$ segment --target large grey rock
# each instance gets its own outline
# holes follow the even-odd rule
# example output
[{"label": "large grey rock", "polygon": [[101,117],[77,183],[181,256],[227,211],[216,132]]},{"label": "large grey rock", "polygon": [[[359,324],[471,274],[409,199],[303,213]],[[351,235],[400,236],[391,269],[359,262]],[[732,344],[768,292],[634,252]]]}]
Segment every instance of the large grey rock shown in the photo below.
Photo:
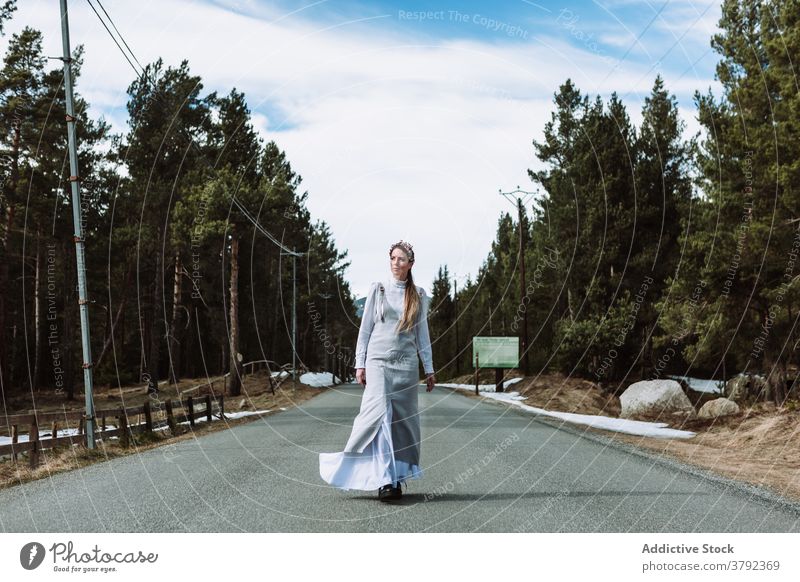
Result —
[{"label": "large grey rock", "polygon": [[707,402],[703,405],[699,411],[698,416],[702,418],[715,418],[723,416],[738,414],[740,409],[737,403],[726,398],[718,398]]},{"label": "large grey rock", "polygon": [[627,388],[620,397],[621,407],[621,418],[632,418],[639,415],[656,416],[669,415],[681,415],[689,417],[696,416],[696,411],[676,380],[661,380],[638,381]]}]

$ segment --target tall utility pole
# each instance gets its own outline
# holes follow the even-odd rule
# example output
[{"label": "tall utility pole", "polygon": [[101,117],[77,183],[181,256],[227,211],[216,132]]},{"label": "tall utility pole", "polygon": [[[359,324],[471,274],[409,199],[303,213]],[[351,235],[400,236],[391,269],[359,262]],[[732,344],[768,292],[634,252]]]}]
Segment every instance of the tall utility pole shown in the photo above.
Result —
[{"label": "tall utility pole", "polygon": [[[327,304],[329,299],[333,297],[333,294],[327,292],[318,294],[324,301],[324,330],[326,342],[328,339],[328,327]],[[324,368],[326,372],[331,372],[333,377],[335,375],[335,371],[330,369],[329,365],[329,361],[327,349],[325,348],[325,344],[323,341],[324,361]]]},{"label": "tall utility pole", "polygon": [[296,340],[297,330],[296,307],[296,260],[298,256],[302,256],[304,253],[298,253],[293,249],[290,251],[281,252],[281,255],[288,255],[292,257],[292,262],[293,276],[292,281],[293,285],[292,292],[292,338],[291,342],[292,348],[292,369],[293,383],[296,384],[297,378],[296,371],[297,361]]},{"label": "tall utility pole", "polygon": [[297,256],[293,253],[292,257],[293,267],[293,296],[292,319],[292,341],[293,363],[293,383],[296,384],[297,378],[296,364],[297,356],[297,351],[296,347],[297,343],[297,335],[296,302],[296,260]]},{"label": "tall utility pole", "polygon": [[527,308],[524,303],[526,285],[525,280],[524,241],[523,216],[523,198],[527,200],[529,196],[533,196],[535,192],[522,191],[518,185],[516,190],[503,193],[501,189],[498,192],[514,204],[513,195],[517,193],[516,204],[518,211],[519,235],[520,291],[520,303],[523,313],[523,324],[521,340],[521,346],[523,354],[522,363],[522,370],[525,375],[529,374],[528,346]]},{"label": "tall utility pole", "polygon": [[491,294],[489,294],[489,336],[493,336],[492,323],[492,316],[493,312],[492,307],[492,301]]},{"label": "tall utility pole", "polygon": [[458,320],[457,297],[457,279],[454,278],[454,321],[455,327],[456,349],[455,359],[456,367],[456,376],[460,375],[460,367],[459,363],[460,355],[460,346],[458,330]]},{"label": "tall utility pole", "polygon": [[80,192],[76,137],[76,120],[74,106],[68,20],[66,0],[60,0],[63,54],[66,106],[66,117],[69,155],[71,194],[74,228],[74,234],[79,292],[79,305],[81,328],[85,401],[85,423],[86,445],[90,450],[95,448],[92,362],[89,327],[88,305],[85,266],[84,243],[81,219]]}]

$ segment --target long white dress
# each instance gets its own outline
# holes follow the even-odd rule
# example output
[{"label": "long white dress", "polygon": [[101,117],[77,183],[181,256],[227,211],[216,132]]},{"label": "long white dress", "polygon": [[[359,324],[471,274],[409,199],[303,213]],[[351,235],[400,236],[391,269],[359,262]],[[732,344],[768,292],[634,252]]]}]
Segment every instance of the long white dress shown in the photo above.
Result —
[{"label": "long white dress", "polygon": [[422,287],[416,287],[422,301],[414,329],[397,333],[396,329],[403,312],[406,282],[389,277],[386,281],[373,283],[366,299],[357,342],[355,368],[366,368],[366,383],[359,412],[355,419],[351,433],[343,451],[334,453],[319,453],[320,476],[328,483],[342,490],[375,490],[382,486],[422,477],[423,473],[420,463],[420,426],[418,408],[418,391],[420,382],[418,370],[418,353],[426,374],[433,374],[432,353],[427,319],[429,299]]}]

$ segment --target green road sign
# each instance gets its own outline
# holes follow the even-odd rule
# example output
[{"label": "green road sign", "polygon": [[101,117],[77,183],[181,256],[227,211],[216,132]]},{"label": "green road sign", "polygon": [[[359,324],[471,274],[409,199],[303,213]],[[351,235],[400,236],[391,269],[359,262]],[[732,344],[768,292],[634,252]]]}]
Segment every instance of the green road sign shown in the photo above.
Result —
[{"label": "green road sign", "polygon": [[474,368],[476,365],[476,355],[481,368],[515,368],[519,366],[519,337],[485,337],[475,336],[473,339],[473,355],[472,362]]}]

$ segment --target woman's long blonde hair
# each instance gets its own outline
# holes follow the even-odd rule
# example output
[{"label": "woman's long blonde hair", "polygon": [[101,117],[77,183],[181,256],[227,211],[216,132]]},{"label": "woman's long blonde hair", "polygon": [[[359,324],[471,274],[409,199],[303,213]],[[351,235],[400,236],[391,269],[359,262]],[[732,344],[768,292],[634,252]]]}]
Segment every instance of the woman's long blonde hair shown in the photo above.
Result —
[{"label": "woman's long blonde hair", "polygon": [[[414,329],[421,306],[421,299],[413,280],[412,267],[408,270],[405,291],[405,297],[403,314],[398,325],[398,332],[409,331]],[[390,246],[389,254],[390,258],[394,249],[398,248],[405,254],[409,261],[413,264],[413,251],[407,243],[401,241]]]}]

